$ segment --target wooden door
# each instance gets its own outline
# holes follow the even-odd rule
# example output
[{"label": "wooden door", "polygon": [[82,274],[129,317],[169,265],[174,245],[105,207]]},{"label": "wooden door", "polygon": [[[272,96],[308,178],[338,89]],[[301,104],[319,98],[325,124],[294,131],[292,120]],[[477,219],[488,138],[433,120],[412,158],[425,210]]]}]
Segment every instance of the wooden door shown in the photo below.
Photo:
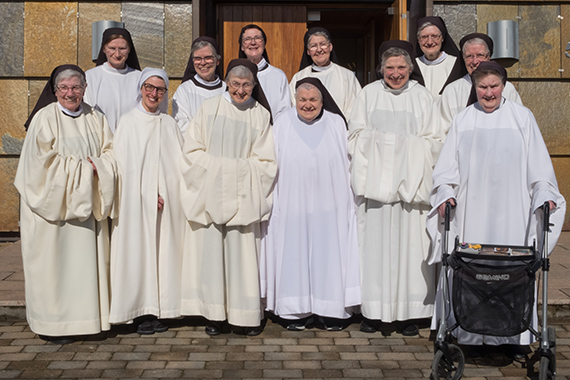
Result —
[{"label": "wooden door", "polygon": [[266,49],[271,64],[283,70],[289,79],[299,70],[299,66],[303,51],[303,38],[306,31],[307,11],[305,6],[293,5],[242,5],[220,4],[218,8],[219,32],[218,39],[222,45],[224,70],[232,59],[238,58],[240,49],[238,42],[240,31],[246,24],[255,24],[262,28],[267,36]]}]

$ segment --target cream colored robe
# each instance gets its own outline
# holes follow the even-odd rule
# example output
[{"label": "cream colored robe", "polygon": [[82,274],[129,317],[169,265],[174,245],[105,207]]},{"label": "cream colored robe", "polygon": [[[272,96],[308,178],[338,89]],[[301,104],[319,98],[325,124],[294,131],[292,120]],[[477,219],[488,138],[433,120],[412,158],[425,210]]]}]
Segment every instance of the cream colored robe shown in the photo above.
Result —
[{"label": "cream colored robe", "polygon": [[435,271],[427,262],[430,242],[425,229],[425,220],[429,207],[429,197],[432,185],[432,171],[441,146],[441,136],[440,129],[434,114],[434,100],[428,90],[413,80],[409,81],[406,88],[400,91],[389,90],[380,79],[365,87],[357,98],[349,124],[349,153],[351,157],[351,177],[353,189],[357,198],[357,210],[362,282],[362,313],[366,318],[390,322],[431,316],[435,293]]},{"label": "cream colored robe", "polygon": [[252,100],[248,105],[239,107],[231,104],[228,93],[205,100],[185,134],[184,155],[181,166],[183,175],[182,194],[183,209],[190,227],[185,244],[182,269],[182,301],[181,310],[183,315],[201,315],[210,320],[222,321],[227,319],[230,324],[241,326],[258,326],[262,317],[258,258],[260,246],[260,222],[267,219],[270,211],[272,186],[276,171],[275,151],[270,123],[270,113],[258,103]]},{"label": "cream colored robe", "polygon": [[[161,318],[174,318],[180,316],[180,289],[182,253],[186,223],[180,199],[180,162],[182,154],[182,136],[174,119],[166,114],[149,114],[142,111],[140,104],[121,118],[114,140],[114,151],[120,176],[121,189],[119,215],[113,222],[111,253],[111,285],[112,293],[110,323],[124,323],[143,315],[151,314]],[[163,209],[158,212],[157,203],[159,193],[165,202]]]},{"label": "cream colored robe", "polygon": [[[15,184],[21,196],[21,237],[25,285],[27,319],[32,331],[39,334],[54,336],[93,334],[109,329],[109,292],[108,281],[109,243],[107,218],[110,214],[114,197],[116,165],[112,153],[112,135],[102,114],[83,103],[83,113],[76,118],[65,115],[55,102],[38,111],[33,119],[24,143],[15,180]],[[89,156],[97,167],[98,176],[94,176],[92,165],[86,160]]]}]

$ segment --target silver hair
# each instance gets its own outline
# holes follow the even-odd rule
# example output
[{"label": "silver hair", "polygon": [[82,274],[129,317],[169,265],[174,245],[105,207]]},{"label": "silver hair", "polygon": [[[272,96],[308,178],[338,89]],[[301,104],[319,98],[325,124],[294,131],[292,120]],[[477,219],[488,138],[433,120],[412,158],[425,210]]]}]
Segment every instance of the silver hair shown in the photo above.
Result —
[{"label": "silver hair", "polygon": [[202,40],[195,43],[191,48],[190,57],[193,58],[195,51],[201,49],[205,47],[210,47],[212,54],[216,59],[216,62],[220,60],[221,59],[221,55],[217,54],[215,47],[208,41],[206,41]]},{"label": "silver hair", "polygon": [[70,78],[75,77],[79,78],[81,86],[84,87],[86,86],[86,82],[85,79],[81,73],[75,70],[71,69],[65,69],[57,75],[54,81],[54,84],[56,88],[62,80]]},{"label": "silver hair", "polygon": [[316,89],[319,95],[319,98],[322,102],[323,98],[321,91],[316,86],[310,83],[301,83],[296,89],[295,95],[295,99],[297,99],[298,90],[301,88],[308,90],[311,90]]},{"label": "silver hair", "polygon": [[468,46],[473,45],[480,44],[484,46],[486,50],[486,54],[488,55],[491,53],[487,44],[483,39],[479,38],[472,38],[465,42],[462,48],[462,55],[465,56],[466,48]]},{"label": "silver hair", "polygon": [[251,81],[254,85],[257,84],[255,80],[255,78],[252,72],[246,67],[242,65],[240,65],[231,69],[226,75],[225,80],[226,84],[230,85],[229,84],[232,77],[243,78],[241,79],[246,78],[251,80]]},{"label": "silver hair", "polygon": [[332,43],[332,40],[331,42],[330,37],[326,32],[322,31],[317,31],[313,33],[312,33],[307,40],[307,45],[306,47],[308,50],[310,42],[313,36],[324,36],[328,43]]},{"label": "silver hair", "polygon": [[[430,26],[434,26],[438,28],[439,31],[439,27],[436,25],[428,21],[429,22],[424,22],[418,29],[417,34],[417,38],[419,41],[420,37],[420,32],[424,29]],[[441,31],[440,29],[440,33],[442,33]]]},{"label": "silver hair", "polygon": [[382,77],[383,75],[387,59],[393,57],[402,56],[406,63],[409,68],[410,74],[413,70],[414,66],[411,58],[408,52],[404,49],[397,47],[391,47],[386,50],[382,55],[382,60],[381,65],[378,71]]}]

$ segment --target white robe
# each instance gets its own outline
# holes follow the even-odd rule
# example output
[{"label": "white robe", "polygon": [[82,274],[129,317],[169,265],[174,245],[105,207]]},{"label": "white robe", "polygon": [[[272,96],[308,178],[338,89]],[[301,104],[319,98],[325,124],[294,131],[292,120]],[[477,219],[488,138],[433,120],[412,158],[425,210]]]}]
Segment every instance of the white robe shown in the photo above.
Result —
[{"label": "white robe", "polygon": [[325,70],[319,71],[313,70],[312,66],[307,67],[295,74],[290,83],[291,97],[293,107],[296,103],[295,98],[295,86],[298,81],[306,77],[314,77],[319,79],[331,95],[337,105],[343,113],[347,121],[351,114],[352,109],[357,96],[361,90],[361,86],[353,72],[332,62]]},{"label": "white robe", "polygon": [[342,117],[326,111],[318,121],[309,124],[301,121],[297,114],[297,110],[292,108],[277,119],[274,128],[278,167],[278,178],[275,186],[272,212],[270,218],[268,232],[263,243],[261,272],[262,284],[262,296],[266,298],[267,309],[285,318],[303,317],[308,314],[337,318],[348,318],[351,314],[350,307],[360,305],[361,299],[358,246],[356,231],[356,218],[353,193],[350,187],[349,166],[346,137],[346,126]]},{"label": "white robe", "polygon": [[[112,136],[104,116],[83,102],[83,113],[76,118],[65,115],[56,102],[41,109],[33,118],[24,143],[14,183],[21,196],[21,238],[26,300],[27,321],[33,332],[50,336],[60,336],[94,334],[109,329],[109,295],[108,276],[109,242],[107,218],[111,213],[115,190],[116,168],[112,152]],[[92,165],[87,161],[88,156],[97,167],[98,174],[94,177]]]},{"label": "white robe", "polygon": [[[484,112],[476,102],[455,117],[434,171],[434,186],[431,198],[432,209],[428,216],[427,227],[433,244],[429,263],[441,262],[441,227],[438,223],[437,207],[451,197],[457,200],[449,235],[450,250],[456,235],[463,242],[517,246],[531,246],[535,238],[539,247],[542,213],[539,209],[545,201],[552,200],[558,205],[552,212],[550,222],[554,224],[549,235],[549,252],[556,245],[563,223],[566,205],[563,197],[559,192],[551,160],[534,117],[530,110],[504,98],[499,108],[491,113]],[[513,337],[494,337],[468,333],[458,327],[456,333],[460,344],[528,344],[535,340],[529,331]],[[440,316],[437,307],[431,328],[435,328]],[[451,313],[450,323],[454,323],[453,313]],[[535,315],[533,323],[535,329],[537,320]],[[438,304],[442,297],[438,292]]]},{"label": "white robe", "polygon": [[442,89],[454,67],[457,57],[449,55],[442,51],[442,57],[432,62],[426,64],[424,60],[425,56],[416,58],[416,62],[424,78],[425,86],[436,100],[439,100],[441,89]]},{"label": "white robe", "polygon": [[[174,119],[166,114],[150,114],[141,110],[139,105],[121,118],[118,129],[114,137],[114,151],[120,176],[120,185],[119,217],[113,221],[111,256],[111,288],[112,292],[110,323],[125,323],[139,316],[151,314],[161,318],[174,318],[180,316],[181,264],[186,220],[182,211],[180,196],[180,162],[182,154],[182,137]],[[158,194],[165,200],[162,211],[157,210]]]},{"label": "white robe", "polygon": [[269,64],[262,58],[261,62],[258,65],[258,71],[257,76],[271,109],[272,115],[274,120],[283,112],[290,108],[291,108],[291,97],[287,77],[283,71]]},{"label": "white robe", "polygon": [[[472,84],[471,76],[467,73],[465,76],[449,84],[445,89],[440,99],[439,103],[442,123],[445,133],[448,131],[454,117],[460,112],[465,109],[471,92]],[[503,97],[519,104],[522,105],[522,101],[513,84],[507,81],[503,93]]]},{"label": "white robe", "polygon": [[425,218],[429,209],[429,196],[432,185],[432,170],[441,146],[441,132],[434,114],[434,100],[428,90],[413,80],[409,81],[405,89],[399,91],[389,90],[380,79],[366,86],[357,97],[350,122],[349,152],[351,156],[351,177],[358,208],[357,212],[362,282],[362,313],[366,318],[390,322],[431,316],[435,292],[435,271],[427,263],[430,243],[425,228]]},{"label": "white robe", "polygon": [[215,82],[210,85],[204,81],[196,74],[194,78],[182,83],[177,89],[173,97],[172,106],[172,114],[178,125],[183,135],[186,130],[190,122],[197,112],[204,100],[221,94],[226,91],[226,86],[225,82],[218,78]]},{"label": "white robe", "polygon": [[127,66],[121,70],[114,69],[106,62],[101,65],[89,70],[85,73],[88,86],[85,93],[84,101],[103,113],[104,113],[108,121],[109,127],[114,134],[121,116],[134,108],[138,103],[137,98],[140,89],[137,88],[141,72]]},{"label": "white robe", "polygon": [[232,325],[258,327],[262,317],[259,277],[260,221],[267,220],[271,207],[271,193],[277,167],[269,112],[254,100],[246,105],[238,107],[228,101],[229,93],[205,100],[186,132],[181,168],[183,177],[182,194],[183,211],[189,223],[190,231],[186,236],[182,268],[182,297],[181,312],[185,315],[201,315],[210,320],[222,321],[227,319]]}]

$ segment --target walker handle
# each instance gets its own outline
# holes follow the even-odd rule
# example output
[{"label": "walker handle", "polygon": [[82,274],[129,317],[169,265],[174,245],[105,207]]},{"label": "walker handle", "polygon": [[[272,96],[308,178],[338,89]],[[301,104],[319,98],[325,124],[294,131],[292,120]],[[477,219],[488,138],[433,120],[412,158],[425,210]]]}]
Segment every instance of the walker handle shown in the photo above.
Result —
[{"label": "walker handle", "polygon": [[450,231],[450,214],[451,210],[454,206],[448,201],[446,201],[445,208],[444,227],[445,231],[448,232]]},{"label": "walker handle", "polygon": [[548,233],[550,226],[549,220],[550,214],[550,208],[549,203],[547,200],[543,205],[543,231],[545,234]]}]

